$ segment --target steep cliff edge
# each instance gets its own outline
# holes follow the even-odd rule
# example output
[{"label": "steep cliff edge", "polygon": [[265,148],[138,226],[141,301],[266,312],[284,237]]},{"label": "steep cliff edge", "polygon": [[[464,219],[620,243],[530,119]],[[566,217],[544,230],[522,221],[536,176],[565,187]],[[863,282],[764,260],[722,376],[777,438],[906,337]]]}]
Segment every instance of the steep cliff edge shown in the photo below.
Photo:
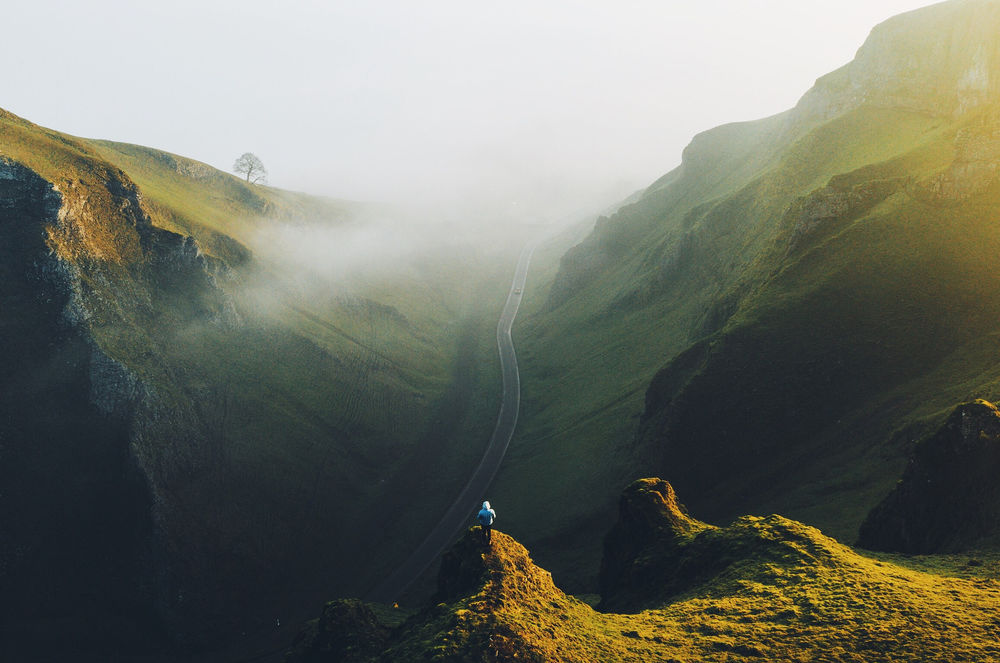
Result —
[{"label": "steep cliff edge", "polygon": [[143,211],[136,188],[123,173],[96,162],[80,161],[75,177],[51,183],[19,163],[0,157],[0,229],[4,236],[5,303],[2,344],[5,357],[3,471],[10,536],[5,537],[4,573],[6,602],[10,641],[34,637],[35,625],[63,619],[77,625],[62,641],[70,652],[86,641],[93,646],[149,648],[142,639],[164,627],[176,637],[190,637],[189,619],[203,620],[206,613],[193,614],[177,604],[186,582],[204,583],[204,578],[186,578],[177,566],[194,563],[208,570],[212,562],[191,553],[190,526],[181,514],[176,485],[217,466],[221,449],[211,444],[194,402],[171,392],[180,386],[163,354],[162,336],[182,325],[206,325],[227,331],[240,323],[232,301],[215,284],[224,265],[209,266],[191,239],[154,227]]},{"label": "steep cliff edge", "polygon": [[[80,278],[69,265],[54,255],[46,244],[45,229],[58,226],[64,198],[50,184],[23,166],[0,159],[0,286],[4,307],[0,330],[0,363],[5,367],[0,405],[0,531],[0,591],[6,598],[0,611],[3,638],[8,645],[48,634],[49,643],[64,643],[64,654],[75,654],[80,642],[99,643],[105,638],[140,650],[155,633],[163,587],[155,565],[154,498],[145,474],[130,450],[130,419],[139,387],[127,371],[100,351],[82,320],[87,315],[80,303]],[[63,638],[51,638],[52,628],[66,632]]]}]

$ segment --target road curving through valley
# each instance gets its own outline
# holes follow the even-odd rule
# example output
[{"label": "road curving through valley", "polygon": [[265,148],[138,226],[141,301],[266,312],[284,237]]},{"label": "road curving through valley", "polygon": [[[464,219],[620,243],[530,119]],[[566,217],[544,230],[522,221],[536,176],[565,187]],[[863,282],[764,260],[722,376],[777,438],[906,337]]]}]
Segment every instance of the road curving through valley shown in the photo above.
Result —
[{"label": "road curving through valley", "polygon": [[471,522],[485,493],[497,474],[514,432],[518,418],[520,395],[520,383],[516,355],[511,334],[511,329],[522,298],[534,245],[524,247],[519,257],[514,276],[496,331],[502,374],[502,398],[500,410],[490,441],[478,466],[463,489],[438,523],[409,557],[365,597],[367,601],[390,604],[399,598],[412,583],[417,580]]}]

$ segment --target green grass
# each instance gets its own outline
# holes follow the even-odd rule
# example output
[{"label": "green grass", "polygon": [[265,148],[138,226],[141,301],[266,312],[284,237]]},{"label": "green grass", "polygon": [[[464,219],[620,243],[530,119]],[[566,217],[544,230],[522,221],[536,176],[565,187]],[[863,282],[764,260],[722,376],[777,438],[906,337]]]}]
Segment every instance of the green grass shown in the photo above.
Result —
[{"label": "green grass", "polygon": [[[575,588],[587,583],[599,549],[592,537],[576,533],[612,518],[616,488],[630,475],[655,467],[665,471],[679,463],[656,437],[636,436],[649,382],[665,364],[699,340],[718,331],[735,311],[737,320],[760,316],[782,320],[756,296],[789,261],[786,250],[791,220],[786,210],[834,178],[840,189],[877,178],[922,178],[950,162],[955,125],[920,113],[864,107],[818,126],[806,127],[795,140],[775,144],[769,123],[727,126],[725,135],[745,133],[742,147],[725,140],[697,140],[693,166],[667,186],[653,187],[643,199],[604,222],[564,258],[557,280],[573,277],[580,283],[560,305],[549,309],[542,303],[553,290],[552,257],[538,261],[547,281],[528,283],[528,314],[519,319],[515,330],[521,363],[523,403],[517,434],[493,492],[511,518],[510,531],[533,546],[562,580]],[[720,404],[743,399],[747,386],[715,382],[713,393],[698,396]],[[745,164],[716,172],[699,161],[723,163],[726,150]],[[812,289],[811,282],[789,273],[785,282],[796,288]],[[856,259],[846,249],[839,262],[847,271]],[[839,278],[825,262],[822,278]],[[887,463],[880,467],[891,474],[899,464]],[[841,534],[847,528],[823,519]],[[781,292],[774,299],[794,297],[794,292]],[[777,346],[788,342],[788,334],[775,341]],[[706,489],[715,482],[701,475]]]},{"label": "green grass", "polygon": [[[861,661],[988,660],[997,657],[995,606],[1000,594],[996,557],[938,557],[906,558],[857,552],[797,522],[772,515],[767,518],[743,517],[726,528],[704,530],[684,545],[728,550],[733,562],[690,590],[633,614],[598,613],[587,603],[560,590],[517,541],[495,530],[492,548],[484,553],[473,531],[448,554],[441,577],[466,577],[453,592],[389,631],[383,640],[354,653],[354,661],[466,660],[471,661],[525,660],[534,661]],[[305,659],[307,650],[300,649],[285,659],[291,663]]]},{"label": "green grass", "polygon": [[[669,426],[648,433],[681,441],[666,447],[671,460],[693,470],[680,484],[684,490],[740,467],[742,476],[726,482],[724,489],[690,499],[713,518],[723,518],[749,503],[756,510],[778,509],[817,524],[850,541],[867,511],[895,482],[907,454],[907,443],[894,434],[910,425],[925,430],[956,402],[990,393],[997,379],[989,341],[995,334],[997,307],[994,251],[998,250],[998,198],[989,189],[955,205],[929,205],[913,185],[857,218],[833,219],[808,250],[784,262],[782,270],[754,295],[716,338],[704,368],[682,392],[685,408]],[[726,408],[708,396],[726,392],[741,394],[739,408]],[[917,179],[928,174],[912,164],[906,168]]]}]

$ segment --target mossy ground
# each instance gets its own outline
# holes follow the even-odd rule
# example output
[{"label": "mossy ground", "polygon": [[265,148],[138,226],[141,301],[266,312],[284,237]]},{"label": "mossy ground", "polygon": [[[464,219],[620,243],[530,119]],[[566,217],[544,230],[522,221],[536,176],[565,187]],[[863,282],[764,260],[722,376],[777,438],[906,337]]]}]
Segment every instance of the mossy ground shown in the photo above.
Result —
[{"label": "mossy ground", "polygon": [[430,607],[395,629],[387,649],[357,658],[366,661],[707,661],[983,661],[1000,659],[1000,619],[995,612],[1000,596],[1000,560],[996,555],[911,557],[869,554],[843,546],[814,529],[777,516],[765,518],[746,517],[715,533],[720,545],[738,548],[749,539],[769,541],[767,556],[748,554],[715,578],[659,606],[633,614],[608,614],[595,611],[588,603],[558,590],[548,573],[532,563],[524,547],[496,530],[490,551],[480,549],[475,532],[458,544],[463,555],[480,557],[483,570],[482,582],[460,599]]}]

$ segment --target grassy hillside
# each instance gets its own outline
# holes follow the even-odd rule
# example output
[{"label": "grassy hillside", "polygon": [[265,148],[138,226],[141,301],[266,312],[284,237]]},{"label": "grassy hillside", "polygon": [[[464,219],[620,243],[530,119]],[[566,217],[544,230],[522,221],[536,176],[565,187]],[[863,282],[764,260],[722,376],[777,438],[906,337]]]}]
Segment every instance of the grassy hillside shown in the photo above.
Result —
[{"label": "grassy hillside", "polygon": [[[713,518],[725,517],[742,502],[764,510],[779,505],[850,540],[868,509],[898,478],[910,439],[892,434],[909,424],[936,423],[947,408],[973,394],[991,396],[996,373],[991,353],[969,352],[996,334],[995,260],[1000,203],[990,178],[957,197],[937,191],[934,183],[956,171],[968,172],[960,140],[989,141],[997,126],[993,120],[975,116],[941,137],[939,146],[920,147],[901,158],[845,174],[801,203],[803,210],[845,200],[818,219],[794,209],[784,220],[797,224],[784,229],[785,256],[771,262],[777,270],[746,298],[724,328],[705,342],[697,367],[677,371],[669,368],[650,390],[644,436],[662,443],[662,462],[686,469],[677,475],[678,486],[713,483],[712,492],[702,490],[690,500]],[[722,395],[738,393],[738,406]]]},{"label": "grassy hillside", "polygon": [[[134,618],[122,605],[145,605],[144,618],[163,627],[171,640],[195,647],[273,624],[276,611],[290,621],[299,607],[332,592],[363,592],[415,544],[457,492],[487,441],[500,386],[492,335],[517,252],[451,246],[448,253],[397,260],[395,271],[362,273],[348,284],[313,277],[313,272],[258,256],[259,229],[281,223],[287,234],[363,226],[368,210],[356,205],[252,186],[191,160],[141,147],[73,138],[0,112],[0,146],[5,202],[0,214],[6,269],[3,332],[5,365],[19,367],[4,376],[6,441],[0,450],[18,510],[4,510],[3,588],[6,596],[26,596],[47,572],[92,573],[69,559],[74,531],[113,531],[120,561],[59,591],[57,582],[7,629],[11,641],[30,641],[60,614],[75,584],[116,588],[84,611],[95,621]],[[58,508],[72,502],[96,505],[68,532]],[[379,515],[401,508],[403,499],[413,513],[391,533]],[[136,493],[134,509],[113,496]],[[45,486],[66,485],[53,500]],[[423,479],[432,469],[440,479],[429,485]],[[92,625],[87,619],[69,649]],[[97,504],[117,505],[105,515]]]},{"label": "grassy hillside", "polygon": [[510,527],[571,588],[587,587],[599,549],[590,531],[613,516],[613,487],[630,475],[655,469],[682,487],[691,504],[713,522],[724,522],[739,513],[781,511],[852,542],[862,518],[897,481],[912,442],[936,424],[960,401],[995,395],[995,275],[999,88],[993,78],[975,79],[971,73],[1000,62],[1000,47],[990,26],[1000,26],[996,4],[972,1],[945,3],[893,19],[876,28],[853,62],[819,80],[794,109],[773,118],[721,127],[697,137],[685,151],[682,166],[652,185],[639,201],[598,222],[593,233],[563,256],[558,276],[537,291],[545,296],[519,324],[525,399],[520,428],[495,489],[494,502],[505,505]]},{"label": "grassy hillside", "polygon": [[[522,545],[509,536],[495,532],[491,548],[484,549],[473,530],[449,552],[442,562],[437,601],[398,625],[388,626],[362,604],[342,600],[328,604],[321,619],[305,631],[286,661],[494,661],[523,660],[550,661],[870,661],[991,660],[998,655],[994,606],[1000,594],[995,557],[903,558],[857,552],[800,523],[777,516],[740,518],[725,528],[705,527],[679,538],[661,515],[644,525],[663,547],[644,549],[635,566],[677,572],[676,564],[686,560],[682,573],[690,582],[677,592],[653,584],[646,605],[603,612],[557,588],[548,572],[535,565]],[[701,560],[700,576],[688,572]]]}]

